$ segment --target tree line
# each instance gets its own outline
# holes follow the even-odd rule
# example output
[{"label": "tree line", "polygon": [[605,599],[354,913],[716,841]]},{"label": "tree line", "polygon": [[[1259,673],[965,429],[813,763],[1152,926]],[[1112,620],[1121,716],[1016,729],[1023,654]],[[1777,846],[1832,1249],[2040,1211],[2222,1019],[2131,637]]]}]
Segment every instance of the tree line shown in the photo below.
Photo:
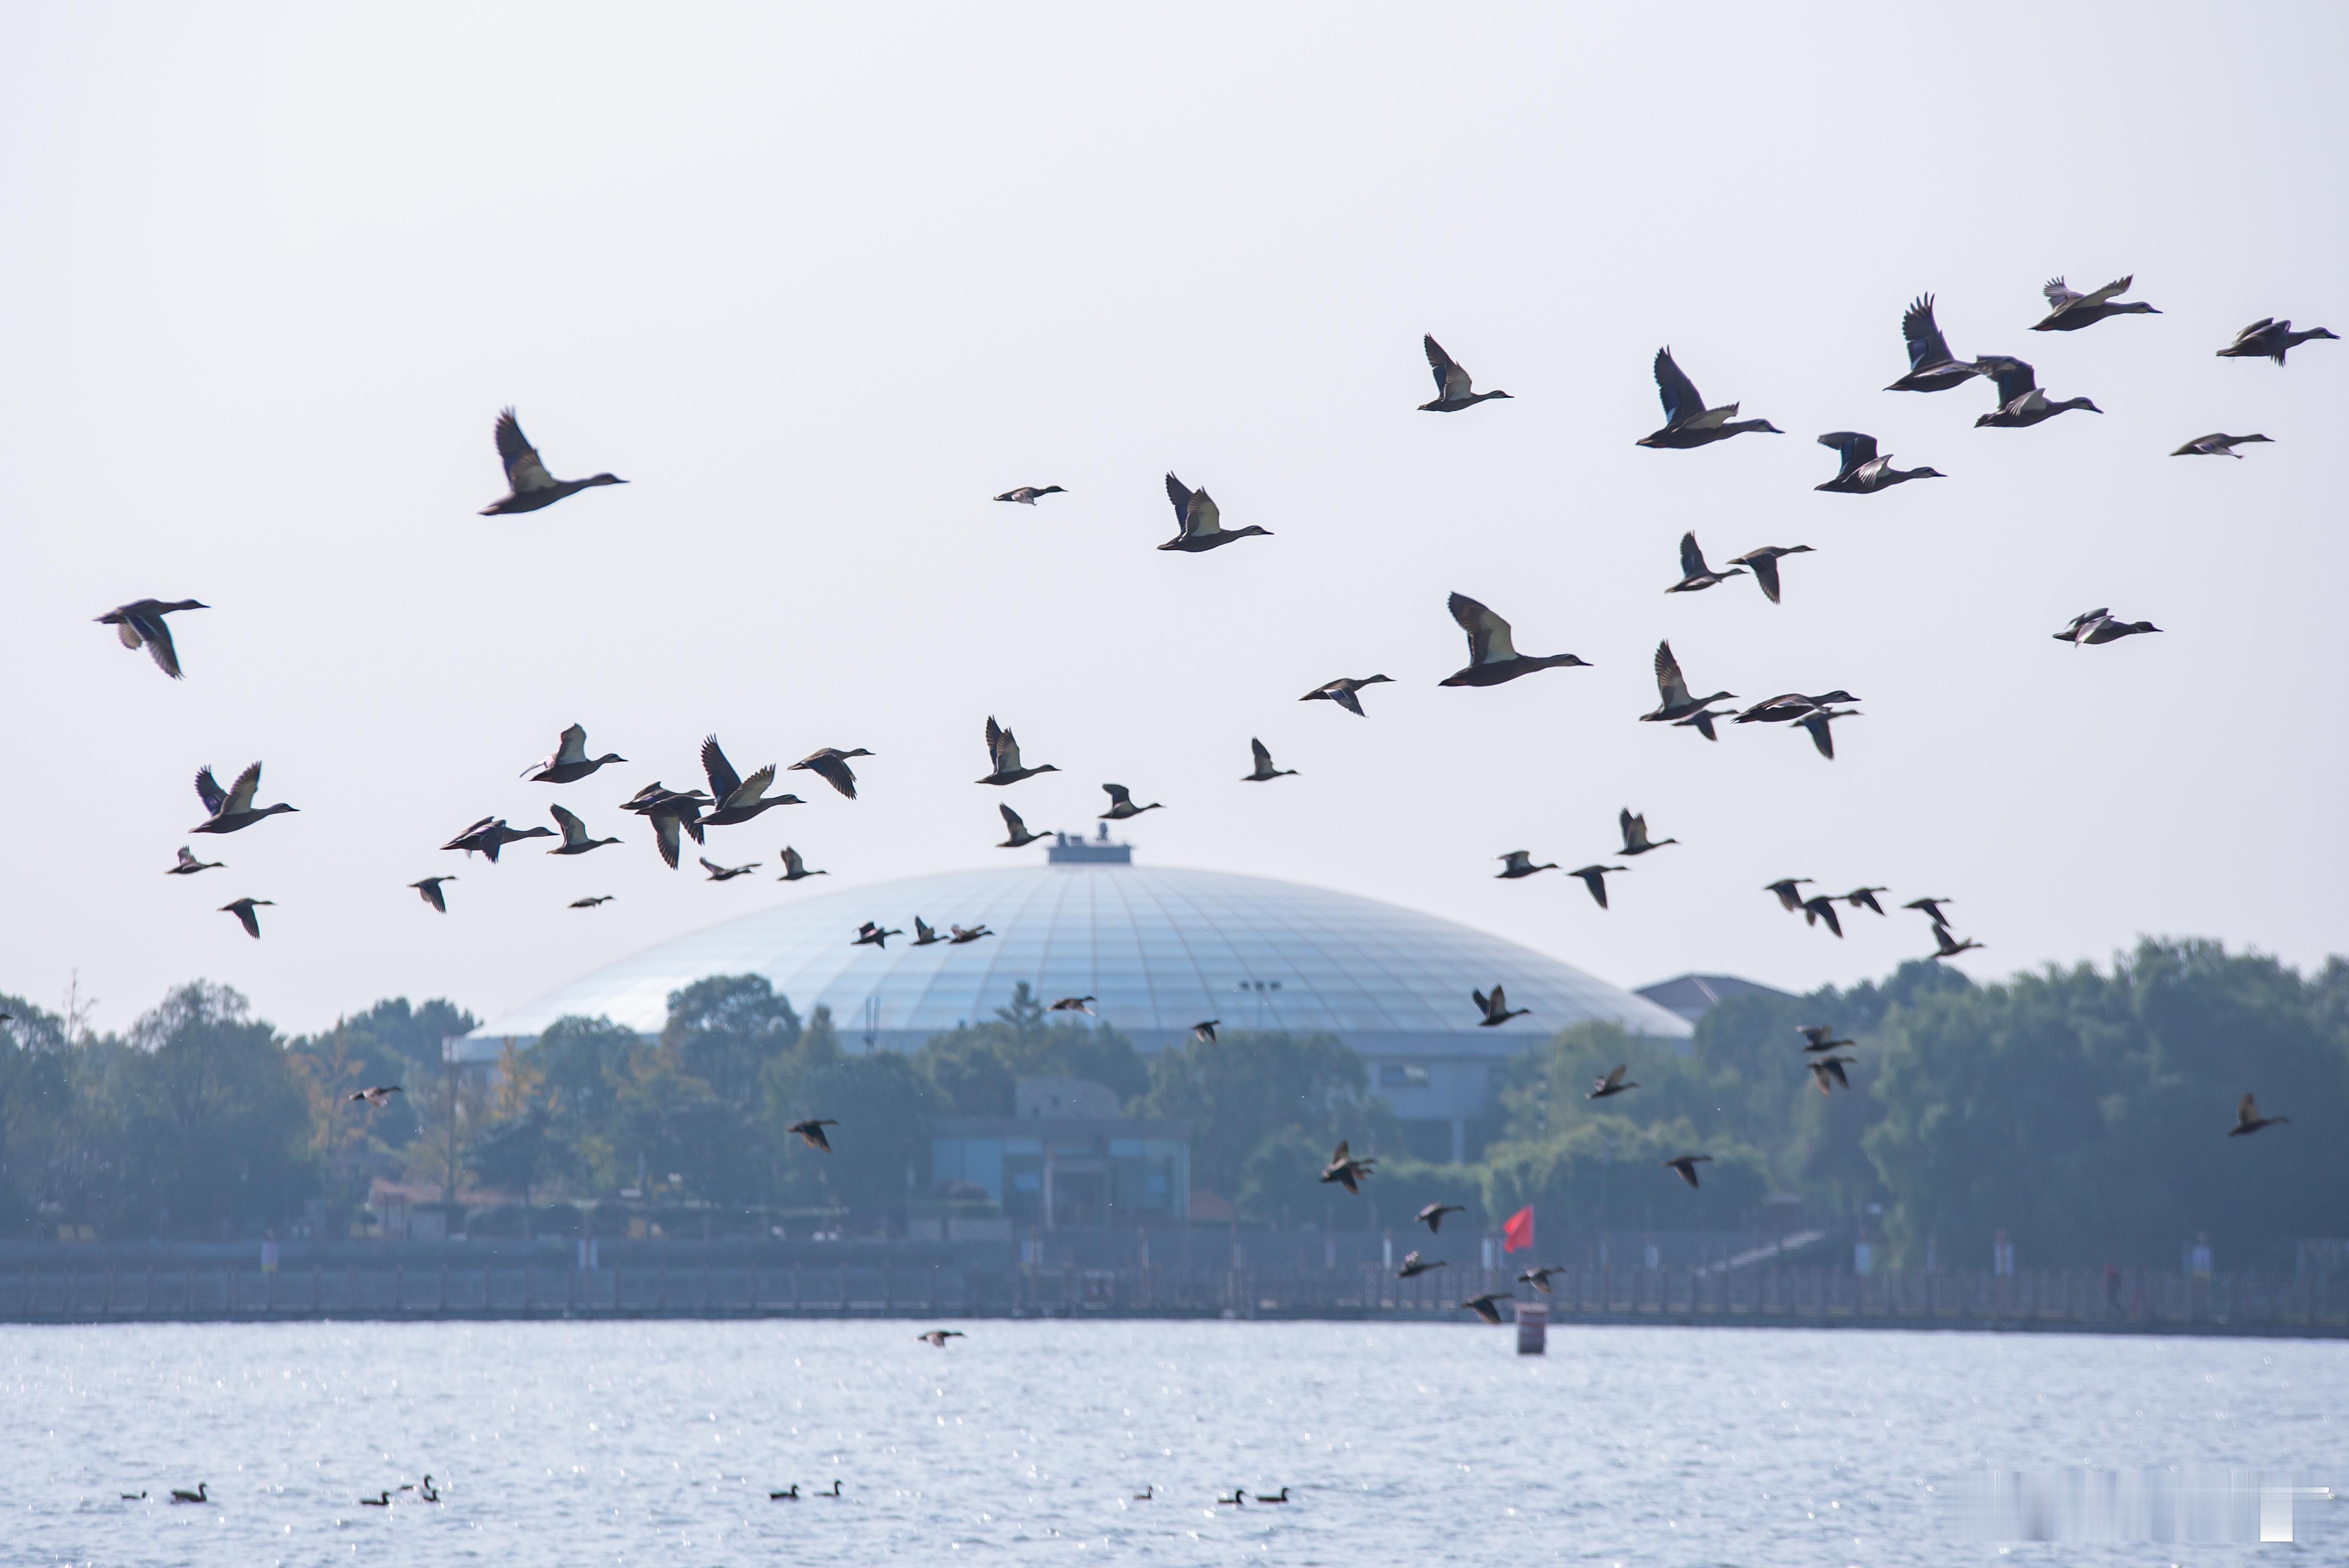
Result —
[{"label": "tree line", "polygon": [[[1979,986],[1942,965],[1911,963],[1883,981],[1794,997],[1739,995],[1707,1013],[1685,1050],[1595,1024],[1565,1030],[1513,1061],[1463,1166],[1413,1160],[1360,1057],[1333,1037],[1231,1032],[1144,1057],[1116,1029],[1052,1020],[1025,986],[995,1018],[940,1035],[912,1054],[845,1049],[823,1008],[804,1019],[759,975],[714,976],[674,992],[657,1037],[596,1018],[565,1017],[489,1073],[449,1071],[441,1042],[475,1026],[450,1002],[384,1001],[315,1036],[283,1037],[224,986],[181,986],[122,1036],[96,1034],[17,997],[1,995],[0,1234],[230,1238],[323,1213],[337,1228],[382,1177],[560,1206],[616,1200],[695,1209],[730,1229],[781,1214],[822,1214],[855,1233],[887,1230],[931,1197],[929,1130],[939,1118],[1011,1115],[1014,1085],[1039,1077],[1084,1078],[1110,1087],[1128,1114],[1190,1122],[1193,1183],[1226,1198],[1252,1222],[1401,1226],[1422,1202],[1460,1202],[1485,1224],[1531,1202],[1547,1237],[1600,1228],[1739,1229],[1774,1192],[1800,1195],[1810,1213],[1879,1239],[1891,1264],[1985,1263],[2000,1229],[2027,1264],[2173,1264],[2182,1240],[2207,1231],[2234,1264],[2288,1266],[2295,1240],[2349,1235],[2349,965],[2335,958],[2313,975],[2207,941],[2147,941],[2102,968],[2084,964]],[[1850,1089],[1817,1094],[1795,1031],[1823,1024],[1851,1038]],[[1360,1200],[1315,1180],[1338,1140],[1384,1157]],[[2242,1092],[2293,1122],[2249,1140],[2224,1136]],[[785,1129],[810,1115],[839,1119],[830,1156],[807,1149]],[[1585,1091],[1619,1062],[1640,1088],[1595,1104]],[[1660,1161],[1698,1151],[1713,1156],[1692,1192]],[[347,1101],[355,1088],[397,1081],[406,1091],[379,1111]]]}]

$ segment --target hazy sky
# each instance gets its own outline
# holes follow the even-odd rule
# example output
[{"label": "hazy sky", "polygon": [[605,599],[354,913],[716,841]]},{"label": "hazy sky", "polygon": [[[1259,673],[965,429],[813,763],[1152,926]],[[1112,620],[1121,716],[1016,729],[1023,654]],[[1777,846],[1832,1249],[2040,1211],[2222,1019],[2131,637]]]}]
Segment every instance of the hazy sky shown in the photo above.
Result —
[{"label": "hazy sky", "polygon": [[[1878,975],[1930,946],[1922,917],[1854,915],[1843,942],[1782,913],[1760,885],[1787,874],[1951,897],[1976,976],[2106,955],[2143,933],[2213,935],[2309,965],[2343,946],[2343,758],[2328,683],[2344,664],[2339,431],[2349,414],[2349,342],[2300,348],[2287,369],[2212,356],[2243,323],[2270,314],[2347,332],[2339,86],[2349,15],[2338,7],[2063,6],[588,7],[13,6],[0,15],[0,651],[8,681],[1,986],[54,1005],[74,970],[116,1026],[193,976],[234,984],[282,1026],[316,1028],[382,995],[448,995],[484,1016],[655,941],[799,894],[767,879],[786,841],[845,884],[1001,861],[999,799],[1040,828],[1090,826],[1105,779],[1166,803],[1132,833],[1143,858],[1348,888],[1497,931],[1627,985],[1704,969],[1795,988]],[[858,802],[792,774],[809,803],[712,836],[716,858],[770,861],[756,882],[667,872],[618,800],[652,778],[685,787],[712,730],[744,770],[828,745],[874,749]],[[1897,395],[1902,306],[1929,289],[1958,353],[2011,352],[2103,407],[2023,430],[1974,430],[1990,388]],[[1722,736],[1646,724],[1653,645],[1667,634],[1701,689],[1856,691],[1832,765],[1782,726]],[[1702,392],[1786,429],[1687,453],[1632,445],[1661,422],[1648,361],[1667,342]],[[1593,661],[1492,690],[1437,690],[1466,653],[1443,602],[1456,588],[1513,620],[1521,649]],[[512,403],[556,474],[629,479],[514,520],[474,515],[503,490],[490,425]],[[626,844],[564,861],[520,844],[496,868],[435,847],[485,812],[533,824],[558,799]],[[1490,881],[1501,851],[1609,864],[1621,805],[1682,841],[1617,880],[1609,913],[1565,878]],[[1951,476],[1867,498],[1814,494],[1836,461],[1812,437],[1848,427]],[[1720,562],[1757,545],[1806,543],[1775,608],[1747,583],[1665,598],[1684,529]],[[191,775],[254,760],[299,814],[207,841]],[[2163,315],[2032,335],[2048,275],[2088,288],[2127,272]],[[207,601],[173,623],[188,678],[173,684],[90,618],[140,595]],[[1168,554],[1167,469],[1277,538]],[[630,763],[559,790],[517,779],[574,719]],[[1433,416],[1422,331],[1515,400]],[[1063,773],[1002,791],[976,787],[990,712]],[[2077,651],[2049,634],[2097,604],[2166,633]],[[1366,720],[1297,696],[1330,677],[1378,673]],[[2165,454],[2216,429],[2273,436],[2241,462]],[[216,907],[244,893],[274,900],[257,944]],[[1299,779],[1242,786],[1252,734]],[[401,884],[453,871],[445,919]],[[1031,511],[987,498],[1047,481],[1070,489]],[[182,842],[230,869],[165,878]]]}]

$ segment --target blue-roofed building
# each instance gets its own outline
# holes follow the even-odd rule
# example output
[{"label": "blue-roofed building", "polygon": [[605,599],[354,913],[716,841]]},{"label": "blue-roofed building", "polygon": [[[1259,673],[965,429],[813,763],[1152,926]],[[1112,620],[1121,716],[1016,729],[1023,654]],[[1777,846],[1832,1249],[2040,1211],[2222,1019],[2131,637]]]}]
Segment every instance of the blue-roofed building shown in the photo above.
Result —
[{"label": "blue-roofed building", "polygon": [[[492,1020],[457,1045],[461,1060],[493,1060],[504,1041],[528,1042],[561,1016],[603,1016],[650,1036],[663,1027],[668,994],[713,974],[760,973],[803,1016],[827,1006],[846,1045],[907,1051],[961,1024],[990,1021],[1024,981],[1044,1000],[1091,995],[1094,1013],[1148,1054],[1183,1041],[1201,1020],[1218,1019],[1225,1029],[1333,1033],[1367,1061],[1373,1085],[1429,1152],[1460,1151],[1466,1122],[1485,1112],[1508,1059],[1566,1026],[1599,1018],[1651,1037],[1684,1041],[1691,1026],[1674,1012],[1498,935],[1359,895],[1228,872],[1134,864],[1127,844],[1061,839],[1042,864],[951,872],[808,895],[678,938],[606,966]],[[910,931],[917,914],[936,927],[987,925],[995,935],[964,945],[851,945],[857,926],[870,919]],[[1470,992],[1500,984],[1526,1016],[1484,1028]]]}]

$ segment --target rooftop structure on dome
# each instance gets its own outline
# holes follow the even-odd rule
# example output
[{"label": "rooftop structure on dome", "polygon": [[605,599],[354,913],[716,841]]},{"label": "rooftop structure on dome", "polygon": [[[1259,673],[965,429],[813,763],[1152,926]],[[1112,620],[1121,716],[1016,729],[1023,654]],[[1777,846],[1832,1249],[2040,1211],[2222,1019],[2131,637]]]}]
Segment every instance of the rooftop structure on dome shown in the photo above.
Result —
[{"label": "rooftop structure on dome", "polygon": [[[605,1016],[649,1036],[662,1029],[669,993],[710,975],[760,973],[802,1016],[828,1006],[848,1048],[911,1050],[958,1025],[991,1021],[1024,980],[1038,997],[1090,996],[1092,1013],[1147,1054],[1185,1043],[1201,1020],[1218,1019],[1226,1037],[1247,1030],[1335,1034],[1367,1062],[1372,1086],[1413,1132],[1414,1148],[1438,1158],[1463,1153],[1466,1121],[1486,1111],[1508,1060],[1562,1028],[1595,1018],[1651,1037],[1684,1041],[1691,1026],[1676,1013],[1503,937],[1359,895],[1227,872],[1134,865],[1130,847],[1103,834],[1091,840],[1056,834],[1044,865],[951,872],[800,896],[652,947],[497,1016],[455,1046],[460,1061],[493,1060],[506,1040],[525,1043],[563,1016]],[[878,918],[909,928],[916,914],[935,925],[986,923],[997,936],[979,944],[875,947],[851,944],[859,923]],[[1471,995],[1498,984],[1526,1015],[1487,1029]]]},{"label": "rooftop structure on dome", "polygon": [[1721,1002],[1736,995],[1757,995],[1793,1001],[1789,994],[1733,975],[1689,974],[1637,989],[1635,994],[1686,1020],[1692,1026]]}]

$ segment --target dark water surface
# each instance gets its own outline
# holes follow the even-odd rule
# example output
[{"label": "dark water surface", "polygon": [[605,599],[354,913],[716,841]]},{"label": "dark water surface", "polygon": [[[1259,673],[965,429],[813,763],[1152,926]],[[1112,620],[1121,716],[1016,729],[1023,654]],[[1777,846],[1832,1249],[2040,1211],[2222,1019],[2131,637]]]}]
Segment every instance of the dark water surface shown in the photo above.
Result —
[{"label": "dark water surface", "polygon": [[[0,1563],[680,1564],[1015,1561],[1376,1564],[1532,1561],[1668,1565],[2349,1563],[2349,1506],[2306,1502],[2289,1545],[1993,1545],[1958,1538],[1942,1501],[1966,1471],[2055,1467],[2240,1466],[2349,1480],[2349,1345],[2332,1342],[1654,1328],[1554,1328],[1547,1358],[1517,1358],[1507,1330],[1431,1325],[982,1321],[936,1351],[906,1322],[0,1326]],[[1288,1485],[1290,1506],[1216,1507],[1216,1495]],[[823,1489],[839,1477],[846,1497],[769,1502],[770,1488]],[[168,1490],[208,1480],[216,1507],[169,1506]],[[396,1489],[431,1472],[445,1501],[430,1506]],[[388,1487],[390,1509],[357,1505]]]}]

